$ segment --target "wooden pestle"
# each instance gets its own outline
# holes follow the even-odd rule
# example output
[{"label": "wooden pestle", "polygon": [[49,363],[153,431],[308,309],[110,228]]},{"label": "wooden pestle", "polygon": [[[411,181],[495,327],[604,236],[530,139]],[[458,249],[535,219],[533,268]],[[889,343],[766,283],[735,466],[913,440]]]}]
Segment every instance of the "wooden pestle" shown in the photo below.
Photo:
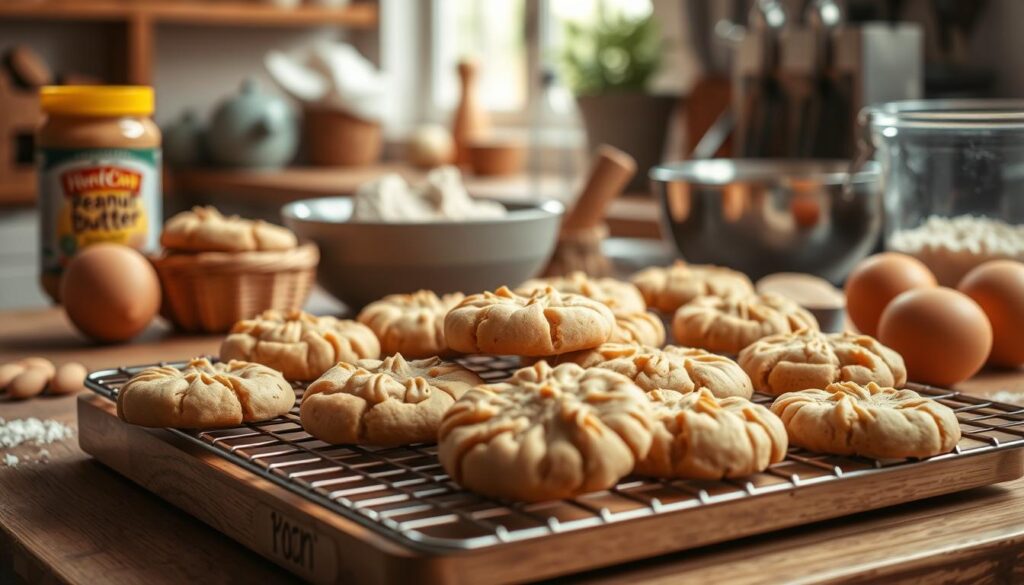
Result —
[{"label": "wooden pestle", "polygon": [[603,223],[609,205],[619,195],[635,174],[636,170],[636,162],[630,155],[609,145],[601,145],[598,149],[586,182],[574,205],[564,218],[561,229],[563,233],[572,232],[594,227]]},{"label": "wooden pestle", "polygon": [[586,182],[574,205],[563,219],[559,241],[551,261],[545,271],[545,276],[559,276],[578,270],[594,276],[605,276],[611,273],[611,264],[601,253],[601,243],[608,233],[604,220],[608,206],[622,191],[636,173],[636,162],[629,154],[610,146],[602,144],[598,149]]}]

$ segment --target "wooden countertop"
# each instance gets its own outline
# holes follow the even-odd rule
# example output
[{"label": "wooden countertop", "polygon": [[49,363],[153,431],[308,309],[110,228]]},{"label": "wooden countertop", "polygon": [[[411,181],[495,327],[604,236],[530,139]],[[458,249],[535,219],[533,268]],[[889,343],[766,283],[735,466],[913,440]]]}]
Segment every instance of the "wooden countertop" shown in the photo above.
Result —
[{"label": "wooden countertop", "polygon": [[[92,460],[71,440],[47,446],[50,460],[0,469],[0,583],[34,582],[105,583],[259,582],[288,583],[294,579],[267,561]],[[660,583],[677,582],[683,577],[693,583],[824,582],[860,583],[883,582],[1021,582],[1024,578],[1024,479],[974,490],[576,576],[573,581]],[[58,362],[81,361],[91,369],[180,358],[217,351],[218,336],[177,337],[156,324],[134,344],[96,347],[73,333],[58,309],[0,312],[0,363],[25,355],[44,355]],[[20,402],[0,401],[0,418],[11,419],[33,416],[75,424],[75,397],[59,397]],[[985,372],[959,389],[1024,404],[1024,372]],[[21,445],[11,453],[34,458],[39,448]]]}]

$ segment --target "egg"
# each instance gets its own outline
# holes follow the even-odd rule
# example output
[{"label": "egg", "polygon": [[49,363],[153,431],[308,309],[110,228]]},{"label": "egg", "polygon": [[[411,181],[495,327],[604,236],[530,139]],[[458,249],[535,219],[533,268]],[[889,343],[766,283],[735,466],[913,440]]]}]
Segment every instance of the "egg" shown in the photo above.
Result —
[{"label": "egg", "polygon": [[152,321],[160,306],[161,294],[158,276],[149,261],[136,250],[122,245],[103,243],[89,246],[76,255],[67,266],[61,282],[61,296],[67,316],[79,331],[95,340],[105,342],[121,342],[136,336]]},{"label": "egg", "polygon": [[48,389],[50,393],[59,395],[76,393],[84,389],[84,381],[88,373],[84,365],[74,362],[70,362],[64,364],[57,368],[53,377],[50,382]]},{"label": "egg", "polygon": [[850,274],[844,288],[847,307],[847,314],[859,331],[868,335],[876,336],[880,317],[887,306],[894,298],[906,291],[918,288],[937,287],[937,281],[933,274],[922,262],[908,255],[889,252],[871,256],[860,262]]},{"label": "egg", "polygon": [[427,124],[417,128],[411,136],[407,145],[407,158],[410,163],[419,168],[433,168],[450,162],[454,159],[455,148],[452,136],[448,129],[443,126],[435,124]]},{"label": "egg", "polygon": [[996,260],[984,263],[970,271],[961,281],[958,286],[959,290],[976,301],[989,319],[993,333],[993,341],[991,353],[988,360],[991,364],[1008,367],[1017,367],[1024,364],[1024,263],[1010,260]]},{"label": "egg", "polygon": [[979,371],[987,359],[992,346],[993,333],[987,317],[980,306],[968,296],[955,290],[943,287],[914,289],[900,294],[883,311],[878,329],[878,340],[903,356],[909,380],[945,387],[951,386],[969,378]]}]

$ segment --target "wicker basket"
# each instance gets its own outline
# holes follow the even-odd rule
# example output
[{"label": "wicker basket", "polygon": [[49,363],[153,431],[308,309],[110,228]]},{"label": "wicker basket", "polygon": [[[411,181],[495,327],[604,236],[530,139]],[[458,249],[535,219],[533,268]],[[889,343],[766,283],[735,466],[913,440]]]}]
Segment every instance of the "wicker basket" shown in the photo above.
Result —
[{"label": "wicker basket", "polygon": [[227,331],[239,320],[252,317],[267,309],[298,310],[304,305],[315,281],[315,270],[319,260],[319,252],[315,244],[305,243],[294,249],[283,251],[264,251],[235,253],[207,252],[195,254],[170,254],[154,259],[153,263],[159,275],[164,295],[162,314],[183,331],[218,333]]}]

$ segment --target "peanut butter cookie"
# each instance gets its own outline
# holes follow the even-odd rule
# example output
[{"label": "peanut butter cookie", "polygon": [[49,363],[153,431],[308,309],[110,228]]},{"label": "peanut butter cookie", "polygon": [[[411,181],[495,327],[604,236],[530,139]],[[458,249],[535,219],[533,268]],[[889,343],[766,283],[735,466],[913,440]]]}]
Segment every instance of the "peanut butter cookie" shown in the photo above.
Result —
[{"label": "peanut butter cookie", "polygon": [[387,446],[434,442],[442,416],[454,402],[473,386],[484,383],[477,375],[457,364],[436,358],[408,361],[399,354],[380,360],[361,360],[353,364],[339,363],[310,385],[304,395],[300,410],[302,426],[312,435],[328,443],[366,444]]},{"label": "peanut butter cookie", "polygon": [[288,229],[259,220],[249,220],[234,216],[224,216],[214,207],[206,206],[179,213],[169,219],[164,226],[161,236],[161,245],[170,250],[189,252],[206,252],[210,251],[233,252],[279,250],[287,250],[297,247],[297,240],[294,234]]},{"label": "peanut butter cookie", "polygon": [[372,330],[358,322],[338,319],[329,316],[317,317],[304,312],[286,313],[269,309],[254,319],[242,320],[235,324],[221,345],[220,356],[222,360],[240,359],[260,363],[280,371],[288,380],[301,381],[314,380],[340,361],[351,362],[380,356],[380,344]]},{"label": "peanut butter cookie", "polygon": [[782,461],[785,457],[788,445],[786,430],[781,420],[766,408],[741,397],[718,399],[705,387],[686,395],[669,390],[658,390],[647,393],[654,408],[655,423],[652,446],[648,456],[637,465],[636,474],[668,478],[691,478],[712,480],[741,477],[765,470],[770,464]]},{"label": "peanut butter cookie", "polygon": [[439,459],[452,479],[466,488],[488,496],[523,501],[536,501],[573,497],[583,493],[612,487],[646,456],[651,444],[651,407],[649,399],[628,378],[607,370],[582,368],[574,364],[565,364],[552,368],[542,361],[517,371],[506,383],[477,386],[465,394],[444,416],[439,433]]},{"label": "peanut butter cookie", "polygon": [[172,367],[153,367],[133,376],[120,390],[117,397],[117,414],[124,421],[142,426],[208,429],[236,426],[244,422],[255,422],[269,420],[286,413],[293,407],[296,398],[292,386],[276,371],[263,365],[239,361],[212,363],[206,359],[194,359],[182,370]]},{"label": "peanut butter cookie", "polygon": [[754,293],[754,288],[749,278],[742,273],[727,268],[710,265],[693,265],[677,260],[673,265],[666,267],[651,267],[640,271],[632,276],[631,281],[641,292],[648,306],[668,314],[699,297],[710,295],[721,296],[744,296]]},{"label": "peanut butter cookie", "polygon": [[609,342],[614,343],[626,343],[656,347],[664,346],[666,339],[666,330],[661,318],[648,311],[642,311],[633,313],[627,313],[615,312],[615,327]]},{"label": "peanut butter cookie", "polygon": [[547,356],[596,347],[610,338],[615,325],[614,314],[603,304],[580,295],[560,293],[551,288],[536,291],[529,296],[518,295],[504,286],[496,291],[471,295],[449,312],[445,319],[445,337],[450,348],[458,352],[529,356]]},{"label": "peanut butter cookie", "polygon": [[460,293],[453,293],[440,297],[432,291],[421,290],[414,293],[389,295],[366,306],[357,316],[357,320],[370,328],[380,341],[382,355],[391,355],[400,353],[409,358],[422,358],[452,354],[444,338],[444,319],[447,313],[465,297]]},{"label": "peanut butter cookie", "polygon": [[812,314],[795,303],[778,295],[769,293],[742,297],[702,297],[680,308],[673,318],[672,329],[675,342],[682,345],[703,348],[713,352],[735,354],[759,339],[778,334],[789,333],[803,329],[818,331],[820,327]]},{"label": "peanut butter cookie", "polygon": [[575,363],[585,368],[596,368],[607,369],[623,375],[630,379],[646,392],[664,388],[686,394],[705,387],[714,395],[721,398],[736,396],[748,398],[753,394],[751,381],[738,364],[728,358],[698,349],[669,346],[663,349],[627,344],[606,343],[592,350],[587,350],[557,357],[557,363]]},{"label": "peanut butter cookie", "polygon": [[776,399],[770,408],[785,424],[791,444],[816,452],[840,455],[856,455],[873,458],[923,458],[950,452],[961,439],[961,429],[955,413],[945,405],[905,389],[884,388],[872,382],[864,386],[850,381],[830,385],[823,390],[805,390],[787,393]]},{"label": "peanut butter cookie", "polygon": [[534,292],[550,287],[562,293],[578,294],[605,304],[614,312],[633,313],[645,311],[647,307],[643,296],[638,288],[630,283],[607,277],[599,278],[593,278],[580,271],[575,271],[566,276],[533,279],[525,282],[519,287],[516,292],[527,297]]},{"label": "peanut butter cookie", "polygon": [[763,338],[743,349],[738,356],[738,362],[752,379],[756,390],[773,395],[807,389],[822,389],[834,382],[854,382],[861,385],[874,382],[884,387],[902,387],[906,382],[907,375],[902,356],[869,336],[853,333],[825,334],[805,329],[799,332]]}]

